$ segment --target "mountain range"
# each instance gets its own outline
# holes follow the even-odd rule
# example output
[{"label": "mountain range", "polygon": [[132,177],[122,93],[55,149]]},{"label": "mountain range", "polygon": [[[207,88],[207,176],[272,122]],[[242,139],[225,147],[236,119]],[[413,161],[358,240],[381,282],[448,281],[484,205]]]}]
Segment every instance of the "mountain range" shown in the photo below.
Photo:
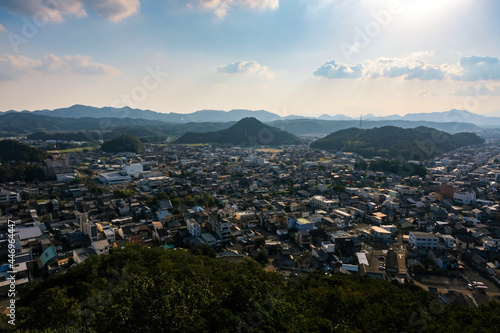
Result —
[{"label": "mountain range", "polygon": [[[175,113],[162,113],[150,110],[144,110],[127,107],[118,108],[108,107],[99,108],[90,106],[80,105],[74,105],[67,108],[61,108],[52,110],[20,111],[11,111],[0,112],[0,116],[15,112],[18,113],[27,113],[44,116],[66,118],[121,118],[140,119],[173,123],[206,122],[235,122],[247,117],[253,117],[262,122],[270,122],[284,120],[311,119],[347,121],[360,121],[359,117],[351,117],[343,115],[332,115],[324,114],[318,117],[313,117],[290,115],[284,117],[265,110],[255,110],[237,109],[229,111],[213,110],[202,110],[187,114]],[[391,120],[412,121],[443,122],[469,123],[484,127],[500,126],[500,117],[486,116],[472,113],[468,111],[454,109],[443,112],[419,113],[412,113],[404,115],[376,116],[370,114],[362,116],[363,121],[387,121]]]}]

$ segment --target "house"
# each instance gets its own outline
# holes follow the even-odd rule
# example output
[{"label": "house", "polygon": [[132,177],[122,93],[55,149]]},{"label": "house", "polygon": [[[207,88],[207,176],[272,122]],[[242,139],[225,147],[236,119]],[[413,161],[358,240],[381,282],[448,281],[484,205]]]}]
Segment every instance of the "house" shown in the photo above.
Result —
[{"label": "house", "polygon": [[105,240],[101,240],[93,242],[91,244],[92,249],[94,250],[97,255],[100,255],[109,253],[109,249],[110,249],[109,243],[107,239],[103,239]]},{"label": "house", "polygon": [[187,229],[191,236],[196,237],[200,237],[201,235],[201,227],[199,223],[196,220],[192,219],[187,219],[186,221]]},{"label": "house", "polygon": [[299,230],[295,235],[295,239],[298,244],[303,247],[310,245],[312,239],[309,233],[309,230]]},{"label": "house", "polygon": [[476,193],[472,192],[457,192],[453,194],[453,200],[460,204],[466,204],[468,205],[476,201]]},{"label": "house", "polygon": [[202,233],[201,235],[201,239],[202,243],[207,244],[213,246],[215,245],[217,240],[216,239],[212,234],[208,233]]},{"label": "house", "polygon": [[80,264],[81,263],[90,257],[92,255],[97,253],[91,248],[78,248],[73,250],[73,258],[76,264]]},{"label": "house", "polygon": [[152,233],[153,237],[153,238],[162,243],[165,242],[165,241],[169,235],[169,231],[165,228],[155,228]]},{"label": "house", "polygon": [[226,244],[230,242],[231,238],[230,222],[226,219],[221,217],[218,213],[213,213],[209,215],[208,223],[212,226],[211,227],[213,232],[218,236],[219,240]]},{"label": "house", "polygon": [[370,234],[375,241],[386,242],[390,242],[391,240],[391,232],[387,230],[377,226],[372,226],[370,229]]},{"label": "house", "polygon": [[313,196],[310,200],[310,204],[312,207],[324,209],[332,209],[338,207],[339,203],[339,200],[333,200],[325,198],[324,196],[316,195],[317,196]]}]

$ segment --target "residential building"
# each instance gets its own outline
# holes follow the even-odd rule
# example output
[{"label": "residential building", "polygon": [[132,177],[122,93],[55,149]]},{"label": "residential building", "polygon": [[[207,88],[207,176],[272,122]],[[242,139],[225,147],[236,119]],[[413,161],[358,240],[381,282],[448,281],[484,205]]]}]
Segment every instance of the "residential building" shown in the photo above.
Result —
[{"label": "residential building", "polygon": [[410,231],[409,234],[409,245],[417,249],[437,249],[439,246],[439,238],[435,235],[431,233],[421,232]]}]

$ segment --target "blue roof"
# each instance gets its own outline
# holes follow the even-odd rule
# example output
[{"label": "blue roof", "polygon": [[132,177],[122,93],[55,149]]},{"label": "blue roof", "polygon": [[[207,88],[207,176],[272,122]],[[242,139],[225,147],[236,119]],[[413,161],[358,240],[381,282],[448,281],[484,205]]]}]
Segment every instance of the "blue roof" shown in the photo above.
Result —
[{"label": "blue roof", "polygon": [[41,258],[42,263],[42,267],[46,265],[47,262],[56,257],[57,257],[57,253],[55,248],[56,247],[52,246],[48,248],[42,253]]}]

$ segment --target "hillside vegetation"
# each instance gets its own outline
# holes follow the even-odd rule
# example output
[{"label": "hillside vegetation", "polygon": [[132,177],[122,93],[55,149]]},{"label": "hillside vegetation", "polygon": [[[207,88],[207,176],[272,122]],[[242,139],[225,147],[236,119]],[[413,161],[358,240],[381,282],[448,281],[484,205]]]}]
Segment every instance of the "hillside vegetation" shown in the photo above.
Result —
[{"label": "hillside vegetation", "polygon": [[366,157],[372,157],[377,156],[393,158],[400,157],[412,160],[423,160],[434,156],[466,145],[479,144],[485,143],[483,139],[473,133],[459,133],[452,135],[448,133],[427,127],[419,127],[411,129],[407,129],[391,126],[385,126],[372,129],[365,129],[353,128],[342,130],[332,133],[325,137],[311,143],[311,148],[316,148],[333,151],[339,151],[354,152]]},{"label": "hillside vegetation", "polygon": [[272,145],[295,144],[301,142],[298,138],[292,134],[267,125],[254,118],[250,117],[241,120],[227,129],[203,133],[199,133],[189,132],[181,136],[176,142],[182,144],[207,143],[213,143],[230,144],[246,146],[261,145]]},{"label": "hillside vegetation", "polygon": [[[492,303],[477,308],[459,308],[439,304],[434,296],[417,286],[392,283],[383,280],[340,275],[328,276],[321,272],[313,273],[303,278],[284,279],[278,274],[264,271],[257,262],[249,258],[236,264],[202,255],[203,250],[190,253],[186,250],[169,250],[130,245],[108,255],[94,256],[63,274],[57,274],[45,280],[28,284],[16,306],[17,329],[21,332],[183,332],[358,332],[416,332],[426,330],[430,332],[491,332],[500,318],[500,304]],[[9,331],[9,325],[0,323],[0,330]]]},{"label": "hillside vegetation", "polygon": [[18,161],[31,162],[41,162],[48,157],[48,153],[44,151],[34,147],[12,140],[0,140],[0,162]]},{"label": "hillside vegetation", "polygon": [[144,144],[135,137],[129,134],[126,134],[111,140],[104,142],[101,146],[101,150],[112,153],[125,152],[129,152],[140,153],[144,148]]}]

